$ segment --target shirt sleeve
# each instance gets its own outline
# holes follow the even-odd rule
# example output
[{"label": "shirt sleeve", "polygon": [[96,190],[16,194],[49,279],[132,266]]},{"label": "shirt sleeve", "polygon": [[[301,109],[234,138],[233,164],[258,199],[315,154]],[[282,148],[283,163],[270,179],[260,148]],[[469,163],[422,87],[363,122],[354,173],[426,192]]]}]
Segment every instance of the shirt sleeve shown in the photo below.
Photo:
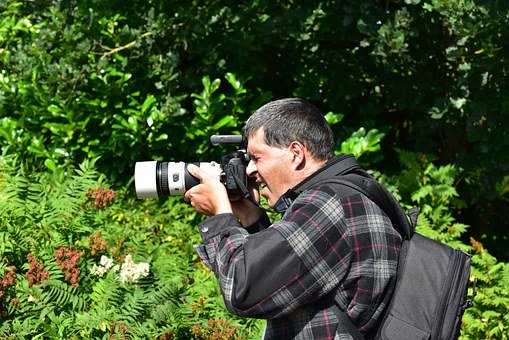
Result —
[{"label": "shirt sleeve", "polygon": [[339,200],[334,196],[316,189],[301,194],[286,213],[282,220],[257,233],[249,234],[231,214],[218,215],[208,219],[199,227],[204,243],[200,248],[202,260],[216,273],[227,308],[235,314],[263,318],[277,318],[292,312],[303,305],[320,298],[339,285],[350,267],[351,249],[347,239],[342,207]]},{"label": "shirt sleeve", "polygon": [[244,228],[251,234],[253,234],[263,230],[269,227],[271,224],[270,220],[265,211],[263,211],[261,216],[256,223],[250,226]]}]

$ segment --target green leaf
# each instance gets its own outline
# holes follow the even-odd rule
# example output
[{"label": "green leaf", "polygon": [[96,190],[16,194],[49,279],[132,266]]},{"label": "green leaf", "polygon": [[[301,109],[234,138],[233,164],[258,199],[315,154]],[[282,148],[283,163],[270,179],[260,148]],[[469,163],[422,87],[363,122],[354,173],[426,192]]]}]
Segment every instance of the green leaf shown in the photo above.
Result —
[{"label": "green leaf", "polygon": [[450,98],[450,101],[456,109],[460,109],[464,106],[467,101],[466,98]]},{"label": "green leaf", "polygon": [[152,106],[156,101],[156,99],[153,95],[149,95],[145,100],[143,103],[141,107],[141,111],[142,113],[146,113]]},{"label": "green leaf", "polygon": [[159,141],[168,140],[168,135],[164,133],[162,134],[160,134],[155,140],[155,141]]},{"label": "green leaf", "polygon": [[214,124],[211,129],[215,132],[222,128],[227,126],[232,127],[236,125],[236,122],[235,117],[231,116],[232,115],[227,115]]},{"label": "green leaf", "polygon": [[225,77],[231,86],[234,88],[237,95],[246,93],[247,91],[242,85],[240,81],[237,80],[235,75],[232,73],[228,72],[225,76]]},{"label": "green leaf", "polygon": [[499,186],[499,191],[500,195],[504,195],[508,193],[509,193],[509,176],[504,176],[502,181],[500,185]]},{"label": "green leaf", "polygon": [[362,126],[360,129],[355,132],[346,140],[341,144],[341,148],[339,152],[338,151],[335,153],[353,154],[357,158],[366,153],[379,151],[380,147],[380,143],[385,134],[380,132],[376,129],[371,129],[367,134],[365,130]]},{"label": "green leaf", "polygon": [[209,94],[211,94],[215,92],[220,87],[221,81],[220,79],[215,79],[212,83],[210,87],[209,88]]},{"label": "green leaf", "polygon": [[48,107],[47,109],[53,116],[58,117],[60,116],[62,112],[61,108],[53,104],[49,106]]},{"label": "green leaf", "polygon": [[328,124],[330,125],[334,125],[340,122],[344,117],[344,115],[339,113],[334,113],[330,111],[325,115],[325,118]]}]

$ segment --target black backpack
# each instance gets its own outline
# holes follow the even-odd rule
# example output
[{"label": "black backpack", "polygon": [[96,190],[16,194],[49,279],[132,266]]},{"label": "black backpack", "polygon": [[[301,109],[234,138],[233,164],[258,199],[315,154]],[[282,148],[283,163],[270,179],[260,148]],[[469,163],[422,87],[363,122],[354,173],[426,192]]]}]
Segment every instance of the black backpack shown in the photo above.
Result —
[{"label": "black backpack", "polygon": [[[389,217],[394,227],[401,235],[403,240],[399,257],[395,289],[389,305],[380,323],[376,339],[398,340],[455,339],[459,336],[462,315],[471,302],[467,300],[467,289],[470,271],[470,255],[430,239],[415,232],[418,213],[418,209],[414,208],[407,214],[388,191],[361,168],[353,156],[346,155],[335,159],[331,164],[327,164],[321,171],[304,183],[292,194],[296,197],[303,191],[319,184],[330,183],[334,184],[339,195],[345,196],[344,192],[360,192],[379,206]],[[348,328],[354,339],[364,339],[355,327],[346,314],[338,316]]]}]

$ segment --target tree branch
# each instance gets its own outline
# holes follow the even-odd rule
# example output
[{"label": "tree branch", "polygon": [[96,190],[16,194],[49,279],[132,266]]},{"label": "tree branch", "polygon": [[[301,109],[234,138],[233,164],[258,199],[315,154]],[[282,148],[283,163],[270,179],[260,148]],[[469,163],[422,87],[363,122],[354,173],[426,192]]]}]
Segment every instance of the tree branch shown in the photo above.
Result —
[{"label": "tree branch", "polygon": [[154,34],[151,32],[147,32],[143,34],[139,37],[139,38],[125,45],[115,48],[111,49],[107,52],[102,55],[100,59],[105,58],[113,54],[132,47],[141,39],[148,36]]}]

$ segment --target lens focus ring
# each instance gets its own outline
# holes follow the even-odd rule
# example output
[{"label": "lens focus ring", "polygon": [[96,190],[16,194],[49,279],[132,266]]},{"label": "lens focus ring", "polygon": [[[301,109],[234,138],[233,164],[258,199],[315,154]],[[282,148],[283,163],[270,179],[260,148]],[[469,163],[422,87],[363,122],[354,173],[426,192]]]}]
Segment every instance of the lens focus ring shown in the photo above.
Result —
[{"label": "lens focus ring", "polygon": [[157,192],[159,197],[164,196],[166,196],[170,194],[168,179],[168,162],[157,162],[156,171],[156,182]]}]

